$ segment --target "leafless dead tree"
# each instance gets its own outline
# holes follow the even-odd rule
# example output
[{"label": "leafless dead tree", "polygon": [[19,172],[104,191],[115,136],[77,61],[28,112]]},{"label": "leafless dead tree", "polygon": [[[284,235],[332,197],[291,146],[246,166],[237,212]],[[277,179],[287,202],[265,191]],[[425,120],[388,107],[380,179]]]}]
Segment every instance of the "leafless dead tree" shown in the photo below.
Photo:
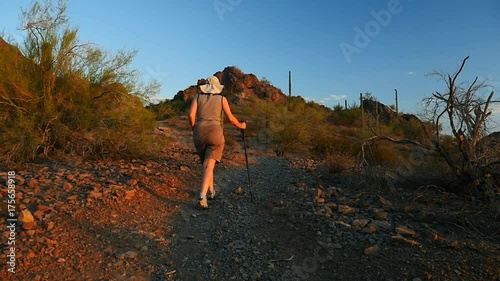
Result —
[{"label": "leafless dead tree", "polygon": [[[469,57],[468,55],[462,62],[458,70],[452,74],[437,72],[430,73],[429,76],[437,76],[446,83],[446,89],[443,93],[437,91],[430,97],[424,99],[425,115],[433,125],[432,132],[427,132],[434,145],[435,149],[439,152],[458,177],[468,183],[470,187],[477,187],[485,177],[488,177],[488,169],[500,160],[500,153],[492,154],[480,149],[480,141],[486,135],[488,122],[492,113],[490,109],[492,104],[500,102],[498,99],[494,99],[494,90],[485,96],[484,90],[491,88],[485,81],[479,81],[477,76],[471,83],[457,81]],[[449,126],[454,141],[451,147],[444,144],[441,130],[444,122]]]}]

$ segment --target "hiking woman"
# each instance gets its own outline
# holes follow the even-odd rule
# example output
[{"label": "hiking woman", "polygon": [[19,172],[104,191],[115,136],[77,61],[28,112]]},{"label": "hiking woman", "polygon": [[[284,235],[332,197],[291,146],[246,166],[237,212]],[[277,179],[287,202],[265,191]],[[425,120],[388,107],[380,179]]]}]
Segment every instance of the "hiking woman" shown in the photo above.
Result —
[{"label": "hiking woman", "polygon": [[193,132],[193,140],[198,155],[203,166],[202,182],[200,188],[199,198],[197,206],[202,209],[208,209],[207,193],[210,192],[209,199],[213,199],[215,195],[213,180],[213,173],[215,164],[221,161],[223,151],[225,142],[222,125],[222,111],[231,124],[242,130],[246,129],[246,123],[238,121],[233,115],[229,106],[227,99],[220,94],[224,86],[221,85],[217,77],[212,76],[207,79],[207,84],[199,86],[202,94],[198,94],[194,97],[190,107],[189,121]]}]

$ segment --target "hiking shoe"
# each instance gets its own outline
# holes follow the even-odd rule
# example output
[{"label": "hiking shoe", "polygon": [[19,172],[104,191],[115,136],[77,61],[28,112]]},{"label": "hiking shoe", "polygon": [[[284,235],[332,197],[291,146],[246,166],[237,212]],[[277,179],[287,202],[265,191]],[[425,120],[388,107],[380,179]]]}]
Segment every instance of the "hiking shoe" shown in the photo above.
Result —
[{"label": "hiking shoe", "polygon": [[197,205],[197,209],[198,208],[203,210],[208,209],[208,203],[206,198],[199,198]]},{"label": "hiking shoe", "polygon": [[215,200],[215,190],[214,190],[210,191],[210,192],[208,196],[208,200]]}]

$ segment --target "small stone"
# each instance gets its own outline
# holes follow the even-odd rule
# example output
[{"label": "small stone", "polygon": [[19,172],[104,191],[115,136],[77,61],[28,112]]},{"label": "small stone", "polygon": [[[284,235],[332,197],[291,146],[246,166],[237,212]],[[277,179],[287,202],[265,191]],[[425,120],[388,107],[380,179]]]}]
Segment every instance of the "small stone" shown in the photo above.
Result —
[{"label": "small stone", "polygon": [[403,207],[402,210],[405,213],[411,213],[416,211],[416,208],[413,206],[411,205],[407,205]]},{"label": "small stone", "polygon": [[336,209],[337,209],[337,204],[333,202],[328,202],[327,204],[326,202],[326,207],[327,207],[333,210]]},{"label": "small stone", "polygon": [[180,166],[180,171],[184,172],[188,172],[192,170],[188,167],[186,166]]},{"label": "small stone", "polygon": [[91,191],[89,195],[90,198],[94,198],[97,199],[102,197],[103,193],[95,191]]},{"label": "small stone", "polygon": [[126,182],[128,184],[126,185],[132,186],[136,186],[138,184],[138,180],[136,179],[131,179]]},{"label": "small stone", "polygon": [[329,218],[333,217],[333,213],[332,209],[326,206],[324,207],[325,213],[325,217],[328,218]]},{"label": "small stone", "polygon": [[368,256],[376,253],[377,251],[378,253],[379,247],[377,246],[371,246],[369,247],[364,250],[364,254]]},{"label": "small stone", "polygon": [[376,232],[377,232],[377,228],[375,226],[371,225],[367,227],[364,227],[362,230],[362,232],[372,234]]},{"label": "small stone", "polygon": [[377,198],[379,203],[383,205],[384,207],[391,208],[393,206],[391,202],[390,201],[386,199],[381,196],[377,196],[379,197]]},{"label": "small stone", "polygon": [[314,204],[318,206],[322,206],[325,202],[325,199],[321,197],[315,197],[314,202]]},{"label": "small stone", "polygon": [[55,240],[47,238],[46,241],[47,244],[50,245],[55,245],[59,243]]},{"label": "small stone", "polygon": [[93,179],[93,175],[89,173],[84,173],[79,175],[79,179],[83,181],[84,180],[89,179]]},{"label": "small stone", "polygon": [[69,191],[73,189],[73,185],[72,184],[68,182],[64,182],[63,185],[63,190],[65,191]]},{"label": "small stone", "polygon": [[365,227],[369,222],[369,220],[367,219],[355,219],[351,224],[352,227],[359,230]]},{"label": "small stone", "polygon": [[113,248],[110,246],[107,247],[102,251],[107,254],[111,254],[113,252]]},{"label": "small stone", "polygon": [[23,229],[28,230],[32,229],[36,226],[33,215],[31,213],[29,210],[25,209],[26,210],[21,211],[20,216],[19,214],[18,220],[23,223],[22,224]]},{"label": "small stone", "polygon": [[44,216],[44,212],[43,212],[39,210],[38,210],[33,213],[34,218],[35,216],[37,220],[42,221]]},{"label": "small stone", "polygon": [[421,245],[419,242],[409,239],[406,238],[400,235],[395,235],[391,236],[392,241],[396,243],[405,244],[407,245],[421,247]]},{"label": "small stone", "polygon": [[381,230],[386,231],[390,230],[391,226],[391,224],[386,221],[380,221],[378,220],[373,222],[369,225],[374,227],[378,230]]},{"label": "small stone", "polygon": [[335,223],[345,227],[349,228],[353,227],[351,225],[346,223],[342,221],[336,221]]},{"label": "small stone", "polygon": [[376,219],[381,220],[386,220],[388,216],[388,213],[382,210],[378,209],[374,211],[375,217]]},{"label": "small stone", "polygon": [[241,186],[237,188],[235,192],[235,194],[240,195],[242,195],[244,193],[242,187]]},{"label": "small stone", "polygon": [[55,224],[54,222],[48,222],[47,225],[47,230],[49,231],[53,229]]},{"label": "small stone", "polygon": [[53,209],[52,208],[46,205],[41,204],[37,206],[37,210],[43,212],[49,211]]},{"label": "small stone", "polygon": [[121,190],[124,186],[117,184],[112,184],[107,187],[111,190],[116,190],[114,191],[118,190]]},{"label": "small stone", "polygon": [[76,180],[75,176],[71,174],[69,175],[65,178],[69,181],[75,182]]},{"label": "small stone", "polygon": [[347,205],[340,205],[338,208],[338,212],[339,212],[345,215],[352,214],[356,212],[356,209],[351,207]]},{"label": "small stone", "polygon": [[400,234],[404,236],[415,236],[416,234],[417,233],[413,230],[408,228],[409,227],[403,226],[398,226],[400,227],[396,227],[395,230],[398,234]]},{"label": "small stone", "polygon": [[125,254],[126,257],[132,259],[136,258],[138,255],[138,253],[133,251],[127,251]]},{"label": "small stone", "polygon": [[30,180],[28,184],[29,187],[32,188],[38,187],[39,183],[38,180],[37,180],[33,178],[33,179]]},{"label": "small stone", "polygon": [[67,261],[63,258],[60,258],[56,261],[59,263],[63,263]]},{"label": "small stone", "polygon": [[123,199],[127,200],[131,200],[135,195],[136,191],[134,190],[127,190],[129,191],[125,191],[125,198]]}]

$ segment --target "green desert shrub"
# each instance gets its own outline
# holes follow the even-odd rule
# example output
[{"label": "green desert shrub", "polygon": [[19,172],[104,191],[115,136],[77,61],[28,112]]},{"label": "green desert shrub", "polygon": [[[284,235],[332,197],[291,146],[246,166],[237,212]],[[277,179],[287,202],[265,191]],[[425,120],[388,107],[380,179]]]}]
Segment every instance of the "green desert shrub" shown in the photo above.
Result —
[{"label": "green desert shrub", "polygon": [[388,133],[385,135],[394,135],[399,136],[404,138],[418,141],[422,143],[428,138],[423,127],[429,125],[422,123],[417,119],[411,118],[408,120],[402,120],[394,119],[388,126]]},{"label": "green desert shrub", "polygon": [[0,130],[0,160],[7,162],[28,162],[39,156],[50,157],[68,154],[93,157],[125,156],[138,157],[149,155],[161,146],[160,139],[156,139],[153,133],[156,123],[154,115],[143,107],[143,100],[156,92],[159,86],[155,83],[145,84],[141,83],[137,73],[129,68],[135,53],[122,51],[112,55],[91,45],[78,43],[77,30],[68,26],[65,14],[65,1],[47,2],[45,6],[35,1],[31,9],[23,12],[23,27],[27,32],[22,52],[13,46],[0,41]]},{"label": "green desert shrub", "polygon": [[350,109],[337,112],[333,115],[333,123],[337,125],[351,126],[355,126],[360,127],[362,122],[361,108],[352,108]]},{"label": "green desert shrub", "polygon": [[368,146],[365,150],[366,155],[365,157],[367,161],[370,165],[398,164],[401,160],[401,155],[399,150],[393,144],[389,142],[379,141],[380,142],[375,142]]},{"label": "green desert shrub", "polygon": [[310,146],[309,150],[312,156],[321,160],[323,160],[329,172],[333,173],[337,173],[353,169],[358,166],[358,156],[361,145],[353,138],[338,132],[335,126],[331,125],[323,125],[321,129],[313,130],[310,140]]},{"label": "green desert shrub", "polygon": [[355,157],[351,154],[342,150],[339,149],[329,152],[325,155],[325,164],[328,169],[329,173],[340,173],[346,171],[351,170],[359,166],[357,162]]},{"label": "green desert shrub", "polygon": [[166,100],[157,104],[148,106],[147,108],[154,113],[156,120],[160,121],[180,116],[180,115],[186,111],[190,104],[182,100]]},{"label": "green desert shrub", "polygon": [[306,122],[298,116],[280,116],[280,118],[271,122],[270,128],[273,133],[272,141],[274,146],[274,150],[277,155],[281,156],[288,152],[299,150],[301,148],[307,143],[308,138],[308,134],[307,130],[308,126],[307,122]]}]

